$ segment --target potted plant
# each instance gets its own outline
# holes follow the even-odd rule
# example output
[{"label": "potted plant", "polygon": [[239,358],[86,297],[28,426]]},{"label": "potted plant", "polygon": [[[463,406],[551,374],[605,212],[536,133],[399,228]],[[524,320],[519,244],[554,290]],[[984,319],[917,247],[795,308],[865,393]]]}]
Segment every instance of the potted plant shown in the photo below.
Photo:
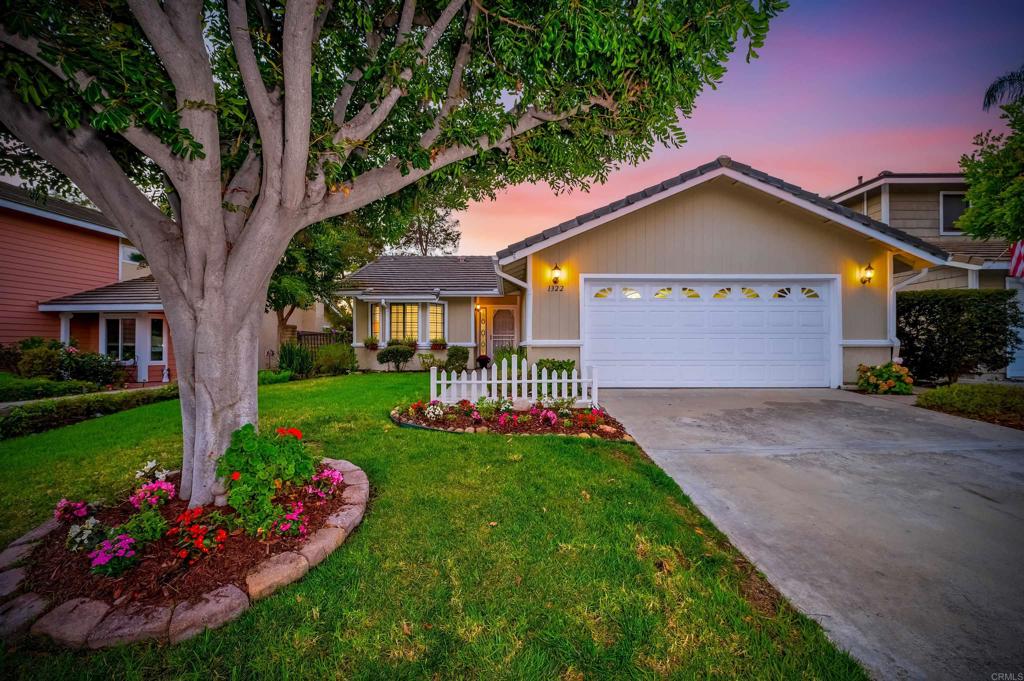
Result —
[{"label": "potted plant", "polygon": [[418,339],[415,337],[407,337],[402,339],[401,344],[415,350],[418,346]]},{"label": "potted plant", "polygon": [[378,350],[379,346],[379,339],[375,336],[370,335],[363,340],[363,344],[365,348],[369,350],[374,351]]},{"label": "potted plant", "polygon": [[431,350],[445,350],[447,347],[447,343],[446,338],[440,337],[430,339],[430,346]]},{"label": "potted plant", "polygon": [[477,356],[476,361],[478,369],[487,369],[491,362],[491,359],[488,355],[482,354]]}]

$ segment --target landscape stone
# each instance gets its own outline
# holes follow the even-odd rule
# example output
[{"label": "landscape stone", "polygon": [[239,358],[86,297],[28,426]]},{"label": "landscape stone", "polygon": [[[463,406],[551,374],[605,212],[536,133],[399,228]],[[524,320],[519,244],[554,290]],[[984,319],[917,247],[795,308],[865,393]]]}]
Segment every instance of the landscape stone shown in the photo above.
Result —
[{"label": "landscape stone", "polygon": [[349,461],[343,460],[329,459],[325,458],[323,461],[326,465],[345,474],[352,471],[361,470]]},{"label": "landscape stone", "polygon": [[161,639],[166,637],[172,612],[171,606],[149,606],[133,604],[112,610],[94,629],[87,639],[88,648],[99,648],[134,642],[147,639]]},{"label": "landscape stone", "polygon": [[368,500],[368,485],[350,485],[345,487],[342,493],[341,498],[345,504],[357,505],[361,505],[365,506]]},{"label": "landscape stone", "polygon": [[0,606],[0,639],[8,639],[24,629],[45,611],[49,604],[48,600],[34,593],[26,593]]},{"label": "landscape stone", "polygon": [[489,429],[488,428],[487,426],[480,426],[476,428],[476,432],[479,433],[487,433]]},{"label": "landscape stone", "polygon": [[0,569],[4,569],[28,557],[34,549],[36,545],[35,543],[26,543],[18,545],[12,545],[0,553]]},{"label": "landscape stone", "polygon": [[627,434],[623,435],[623,440],[627,442],[635,442],[635,440],[631,435]]},{"label": "landscape stone", "polygon": [[519,412],[525,412],[530,410],[533,406],[531,401],[527,398],[518,398],[513,401],[513,410]]},{"label": "landscape stone", "polygon": [[41,524],[12,542],[10,546],[15,546],[37,541],[59,527],[59,523],[53,517]]},{"label": "landscape stone", "polygon": [[614,427],[606,424],[603,424],[597,427],[599,431],[608,434],[614,434],[617,432]]},{"label": "landscape stone", "polygon": [[344,475],[344,482],[346,485],[357,486],[368,486],[369,482],[365,472],[359,469],[342,474]]},{"label": "landscape stone", "polygon": [[587,439],[591,437],[592,436],[588,433],[584,432],[578,434],[578,437]]},{"label": "landscape stone", "polygon": [[281,587],[295,581],[305,575],[309,568],[309,564],[303,556],[294,552],[286,552],[273,556],[260,564],[246,578],[247,589],[250,599],[255,600],[269,595]]},{"label": "landscape stone", "polygon": [[348,536],[356,527],[360,523],[365,511],[365,505],[356,505],[352,506],[348,506],[333,514],[326,519],[326,525],[330,527],[342,528]]},{"label": "landscape stone", "polygon": [[344,529],[336,527],[324,527],[312,534],[299,552],[306,560],[310,567],[316,566],[345,541],[346,533]]},{"label": "landscape stone", "polygon": [[15,568],[0,573],[0,597],[4,597],[16,591],[24,579],[25,575],[25,568]]},{"label": "landscape stone", "polygon": [[473,433],[475,432],[475,428],[471,426],[466,428],[465,427],[465,432],[468,433]]},{"label": "landscape stone", "polygon": [[75,598],[60,605],[37,621],[31,628],[31,634],[47,636],[56,642],[71,647],[80,647],[84,645],[89,635],[110,609],[109,605],[100,601],[83,598]]},{"label": "landscape stone", "polygon": [[193,637],[208,629],[214,629],[236,618],[249,608],[249,600],[245,593],[235,585],[229,584],[203,595],[197,602],[181,602],[175,607],[170,620],[168,635],[171,643],[177,643]]}]

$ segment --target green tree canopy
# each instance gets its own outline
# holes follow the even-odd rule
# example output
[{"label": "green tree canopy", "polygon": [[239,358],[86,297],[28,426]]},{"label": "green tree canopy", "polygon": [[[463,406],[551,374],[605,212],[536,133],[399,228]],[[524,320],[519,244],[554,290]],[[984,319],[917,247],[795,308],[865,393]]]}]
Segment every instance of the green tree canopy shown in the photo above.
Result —
[{"label": "green tree canopy", "polygon": [[974,141],[975,151],[961,158],[960,162],[968,187],[966,196],[967,208],[956,224],[959,229],[979,239],[998,238],[1014,241],[1024,240],[1024,100],[1003,107],[1002,118],[1007,121],[1009,132],[1005,134],[996,134],[990,131],[977,135]]}]

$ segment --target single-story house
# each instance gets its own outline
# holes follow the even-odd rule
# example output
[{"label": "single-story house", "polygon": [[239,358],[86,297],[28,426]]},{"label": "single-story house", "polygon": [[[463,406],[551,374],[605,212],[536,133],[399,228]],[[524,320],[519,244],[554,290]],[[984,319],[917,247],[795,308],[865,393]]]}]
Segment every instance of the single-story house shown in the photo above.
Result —
[{"label": "single-story house", "polygon": [[529,358],[569,358],[597,370],[601,386],[642,387],[835,387],[855,379],[857,364],[886,362],[898,351],[895,328],[895,281],[901,274],[949,264],[952,255],[940,246],[724,156],[716,160],[512,244],[492,256],[384,257],[354,273],[342,294],[352,298],[355,322],[354,343],[362,366],[377,369],[373,354],[360,341],[370,335],[385,342],[415,335],[424,349],[437,334],[478,354],[490,354],[500,345],[525,345]]},{"label": "single-story house", "polygon": [[[51,197],[41,200],[19,187],[0,181],[0,343],[12,343],[31,337],[58,339],[66,343],[74,340],[80,349],[111,355],[132,366],[134,383],[166,382],[176,378],[172,339],[157,285],[148,268],[136,261],[137,250],[100,211]],[[279,343],[276,314],[264,314],[260,332],[261,368],[272,362],[267,350],[277,351]],[[323,305],[317,304],[313,309],[295,311],[290,321],[298,330],[321,331],[324,325]]]}]

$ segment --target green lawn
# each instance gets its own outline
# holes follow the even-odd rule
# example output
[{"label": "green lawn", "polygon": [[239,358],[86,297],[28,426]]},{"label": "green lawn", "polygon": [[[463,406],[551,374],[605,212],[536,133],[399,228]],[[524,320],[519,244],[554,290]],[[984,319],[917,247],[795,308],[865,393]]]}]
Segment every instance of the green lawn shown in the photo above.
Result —
[{"label": "green lawn", "polygon": [[922,407],[1020,429],[1024,429],[1024,387],[1000,384],[972,384],[958,383],[939,387],[919,395],[916,404]]},{"label": "green lawn", "polygon": [[[426,378],[415,375],[362,375],[262,387],[263,427],[298,426],[322,453],[354,461],[369,473],[373,493],[366,518],[349,541],[304,579],[256,605],[235,623],[178,646],[141,645],[95,653],[66,652],[35,641],[0,651],[0,666],[10,678],[355,678],[359,679],[430,678],[580,679],[585,678],[866,678],[858,664],[830,644],[819,627],[784,604],[667,477],[632,445],[551,437],[464,436],[395,428],[386,417],[394,403],[423,396]],[[59,497],[109,497],[130,486],[136,465],[151,457],[175,465],[180,441],[178,403],[167,401],[54,431],[0,443],[0,529],[4,543],[47,517]]]}]

